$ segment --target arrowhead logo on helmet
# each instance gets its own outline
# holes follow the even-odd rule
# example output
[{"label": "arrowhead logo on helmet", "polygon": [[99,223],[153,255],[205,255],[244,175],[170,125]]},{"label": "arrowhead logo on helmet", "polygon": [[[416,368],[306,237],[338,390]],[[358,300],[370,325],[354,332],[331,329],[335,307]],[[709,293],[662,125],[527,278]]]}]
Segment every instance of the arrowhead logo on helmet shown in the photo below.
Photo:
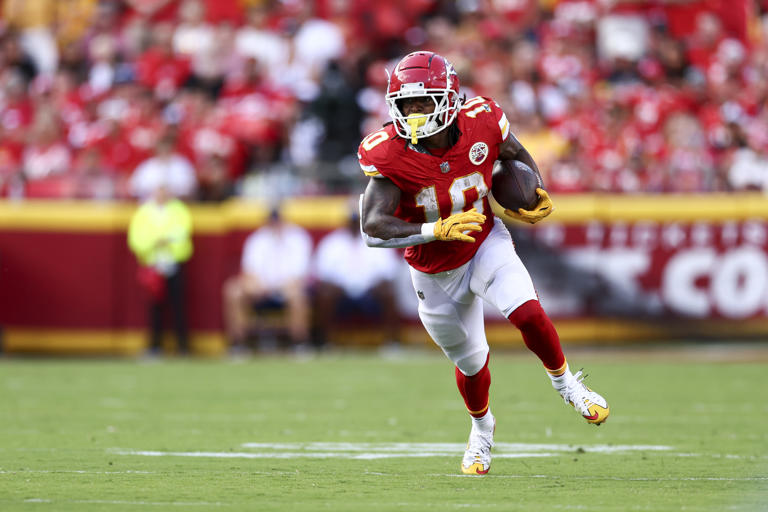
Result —
[{"label": "arrowhead logo on helmet", "polygon": [[[407,55],[400,61],[389,75],[387,92],[385,98],[398,135],[408,139],[431,137],[453,124],[461,104],[459,96],[459,79],[454,67],[443,57],[432,52],[418,51]],[[435,106],[434,111],[424,115],[425,120],[417,123],[411,118],[411,123],[400,107],[400,100],[414,97],[426,97],[431,99]]]}]

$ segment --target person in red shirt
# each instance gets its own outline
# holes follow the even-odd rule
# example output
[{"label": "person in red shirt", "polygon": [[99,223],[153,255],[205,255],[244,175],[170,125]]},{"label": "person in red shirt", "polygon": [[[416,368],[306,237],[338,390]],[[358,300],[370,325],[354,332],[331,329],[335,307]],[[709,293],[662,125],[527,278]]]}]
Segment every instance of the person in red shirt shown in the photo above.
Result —
[{"label": "person in red shirt", "polygon": [[[495,421],[489,407],[490,372],[488,368],[489,348],[483,329],[483,299],[497,307],[522,333],[526,345],[541,359],[555,387],[590,423],[601,424],[610,412],[605,400],[583,384],[580,372],[573,375],[568,368],[556,331],[540,305],[529,274],[516,253],[510,235],[502,221],[494,217],[487,196],[491,186],[494,160],[519,160],[539,172],[531,156],[510,131],[506,115],[491,98],[477,97],[461,102],[457,72],[445,58],[431,52],[420,51],[409,54],[400,61],[390,76],[386,99],[393,122],[365,137],[358,148],[361,168],[370,179],[361,200],[361,231],[369,247],[404,247],[419,305],[419,316],[428,333],[454,364],[457,384],[473,422],[461,468],[464,474],[486,474],[490,467]],[[539,202],[532,210],[506,211],[508,216],[535,224],[553,210],[546,190],[538,188]]]},{"label": "person in red shirt", "polygon": [[190,60],[186,56],[175,55],[173,48],[173,29],[171,25],[165,24],[157,24],[153,30],[153,45],[141,55],[136,62],[138,82],[153,91],[156,98],[162,100],[167,100],[173,97],[189,77],[191,72]]}]

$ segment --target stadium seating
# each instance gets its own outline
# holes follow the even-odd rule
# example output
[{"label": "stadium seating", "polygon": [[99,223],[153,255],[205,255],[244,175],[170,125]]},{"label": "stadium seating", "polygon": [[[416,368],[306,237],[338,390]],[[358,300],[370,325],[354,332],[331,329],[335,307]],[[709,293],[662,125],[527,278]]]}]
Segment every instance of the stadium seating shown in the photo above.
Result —
[{"label": "stadium seating", "polygon": [[[386,66],[413,48],[430,48],[447,56],[458,68],[465,93],[492,96],[506,110],[514,131],[541,164],[549,188],[556,193],[593,192],[701,192],[768,189],[768,141],[766,5],[760,1],[754,10],[743,0],[721,12],[704,1],[664,4],[641,2],[444,2],[433,0],[382,2],[258,2],[241,0],[104,1],[65,3],[4,0],[0,36],[0,197],[132,199],[125,181],[163,135],[172,132],[180,151],[194,164],[198,177],[197,199],[216,202],[230,196],[311,195],[359,190],[361,179],[355,165],[355,150],[362,135],[388,120],[383,95]],[[82,177],[83,155],[90,155],[91,172]]]}]

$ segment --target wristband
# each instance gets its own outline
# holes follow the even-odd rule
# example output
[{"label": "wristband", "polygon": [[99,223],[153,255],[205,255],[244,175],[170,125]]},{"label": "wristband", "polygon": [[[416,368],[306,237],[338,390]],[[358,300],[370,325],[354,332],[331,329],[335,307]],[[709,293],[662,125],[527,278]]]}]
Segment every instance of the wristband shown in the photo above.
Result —
[{"label": "wristband", "polygon": [[426,241],[429,242],[436,240],[436,237],[434,232],[436,221],[431,223],[423,223],[421,226],[421,233],[423,237],[425,237]]}]

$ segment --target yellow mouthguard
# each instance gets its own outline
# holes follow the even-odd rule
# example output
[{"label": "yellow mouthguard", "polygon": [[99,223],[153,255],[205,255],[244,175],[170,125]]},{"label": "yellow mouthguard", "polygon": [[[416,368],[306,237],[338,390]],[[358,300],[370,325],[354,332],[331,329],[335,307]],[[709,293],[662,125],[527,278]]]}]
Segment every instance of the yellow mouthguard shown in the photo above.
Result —
[{"label": "yellow mouthguard", "polygon": [[426,124],[426,116],[419,114],[413,113],[408,116],[406,121],[411,129],[411,143],[415,145],[418,142],[417,131],[418,128]]}]

